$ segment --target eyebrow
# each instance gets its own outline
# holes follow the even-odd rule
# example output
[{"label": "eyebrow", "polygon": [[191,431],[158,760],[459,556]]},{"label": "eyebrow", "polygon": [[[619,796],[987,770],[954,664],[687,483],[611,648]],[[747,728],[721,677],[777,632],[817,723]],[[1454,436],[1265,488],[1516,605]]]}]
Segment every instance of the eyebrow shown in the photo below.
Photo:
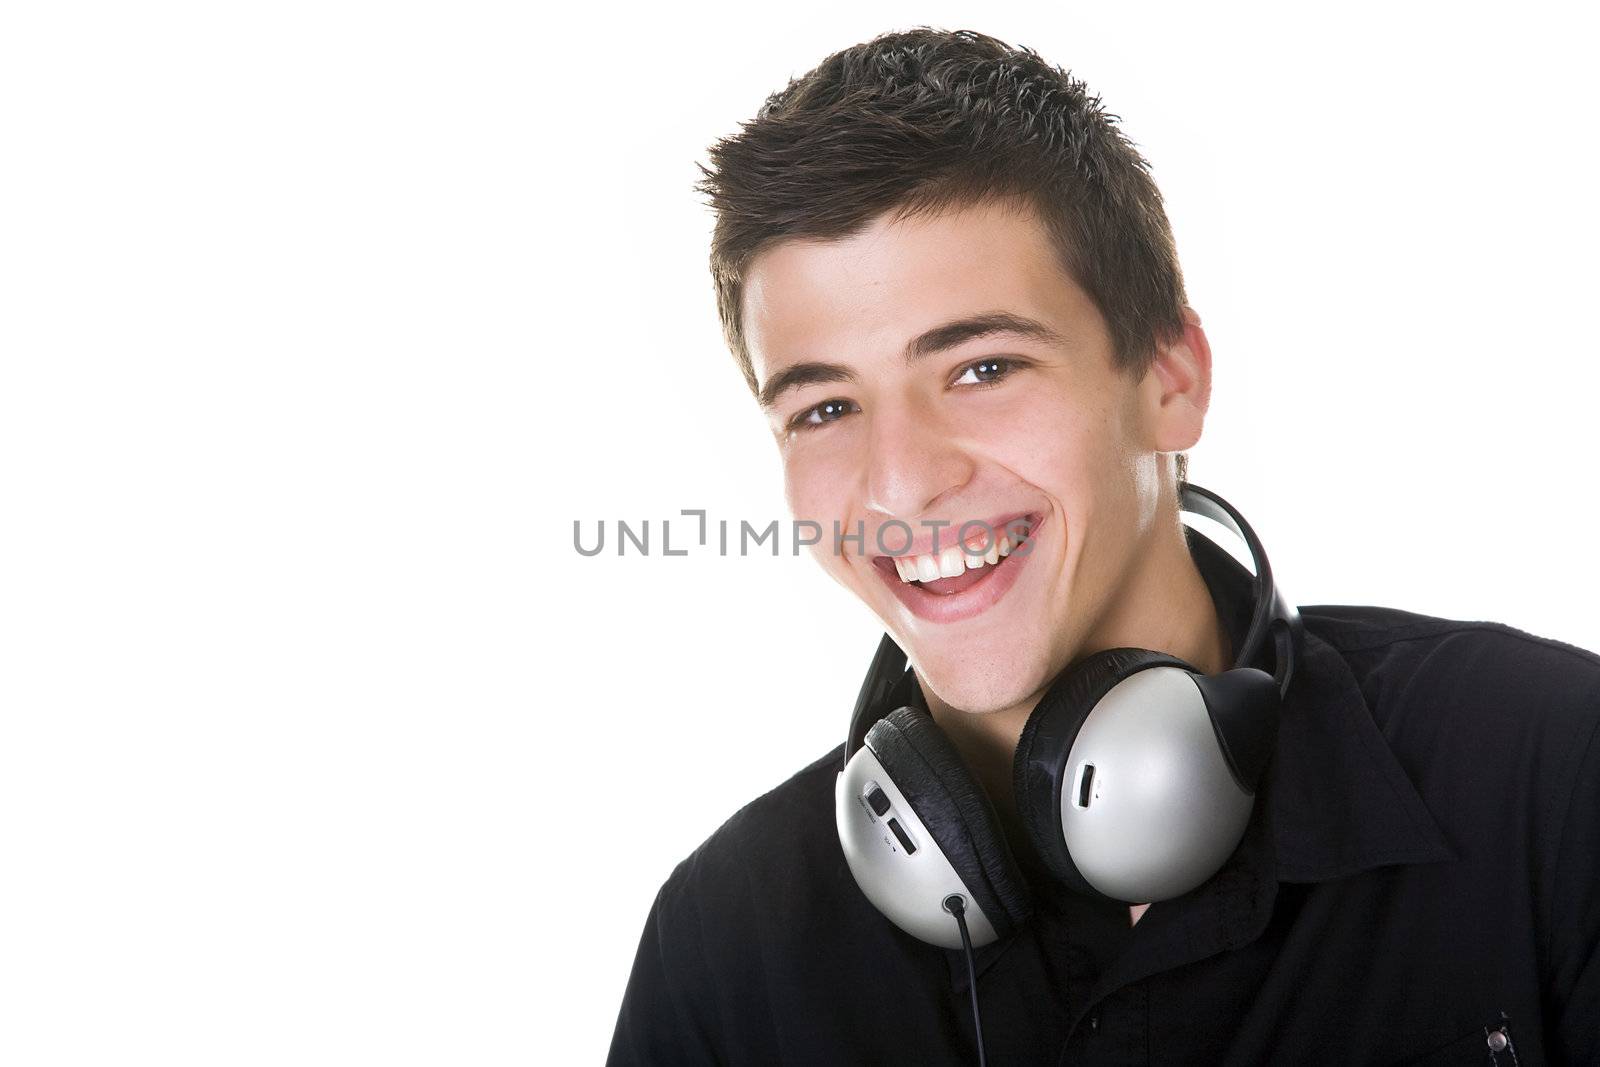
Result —
[{"label": "eyebrow", "polygon": [[[1069,341],[1058,331],[1037,320],[1008,312],[992,312],[949,321],[924,332],[909,342],[901,357],[908,364],[922,357],[951,349],[976,338],[1004,333],[1026,337],[1048,345],[1065,346]],[[858,377],[851,368],[843,364],[813,361],[791,364],[773,376],[759,392],[758,400],[763,409],[770,409],[784,392],[807,385],[831,382],[856,382]]]}]

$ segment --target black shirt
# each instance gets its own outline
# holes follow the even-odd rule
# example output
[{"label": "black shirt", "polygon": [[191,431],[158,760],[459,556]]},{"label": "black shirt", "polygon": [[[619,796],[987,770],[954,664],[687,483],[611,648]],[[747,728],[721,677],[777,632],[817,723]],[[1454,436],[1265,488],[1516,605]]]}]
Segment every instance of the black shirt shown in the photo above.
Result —
[{"label": "black shirt", "polygon": [[[1306,645],[1282,713],[1278,745],[1242,843],[1219,873],[1184,896],[1156,903],[1131,927],[1126,905],[1093,903],[1054,885],[1027,847],[1016,854],[1038,902],[1036,918],[1015,935],[976,950],[979,1003],[990,1064],[1600,1064],[1600,656],[1496,623],[1448,620],[1383,607],[1301,606]],[[880,915],[851,879],[834,828],[834,786],[843,744],[741,809],[673,870],[650,908],[610,1049],[609,1064],[976,1064],[965,955],[917,941]],[[1244,632],[1250,576],[1202,537],[1190,537],[1191,551],[1219,596],[1219,616],[1236,642]]]}]

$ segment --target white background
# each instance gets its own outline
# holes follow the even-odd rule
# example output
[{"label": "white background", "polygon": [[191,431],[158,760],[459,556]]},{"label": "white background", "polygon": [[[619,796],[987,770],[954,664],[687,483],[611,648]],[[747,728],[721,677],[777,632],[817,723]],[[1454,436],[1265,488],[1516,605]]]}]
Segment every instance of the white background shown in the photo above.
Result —
[{"label": "white background", "polygon": [[1213,5],[824,4],[547,12],[530,5],[325,3],[11,6],[0,28],[0,503],[0,711],[0,1060],[10,1064],[600,1063],[650,900],[669,870],[737,808],[836,745],[879,628],[806,557],[579,557],[572,522],[660,521],[690,507],[733,522],[785,518],[776,451],[719,336],[705,260],[711,217],[690,189],[706,147],[830,52],[894,27],[974,28],[1032,48],[1089,81],[1152,162],[1216,359],[1213,409],[1190,473],[1251,518],[1297,603],[1374,603],[1516,627],[1600,649],[1594,534],[1596,240],[1593,36],[1573,8],[1422,6],[1218,9]]}]

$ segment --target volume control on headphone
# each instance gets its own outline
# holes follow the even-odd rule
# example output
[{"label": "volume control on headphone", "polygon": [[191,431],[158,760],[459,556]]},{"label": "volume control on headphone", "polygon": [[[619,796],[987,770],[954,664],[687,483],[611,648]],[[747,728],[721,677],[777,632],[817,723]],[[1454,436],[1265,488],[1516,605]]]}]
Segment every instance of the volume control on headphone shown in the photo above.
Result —
[{"label": "volume control on headphone", "polygon": [[[890,810],[891,800],[875,782],[869,782],[867,791],[864,798],[874,814],[881,818]],[[897,819],[889,817],[886,824],[908,856],[914,854],[918,848]]]},{"label": "volume control on headphone", "polygon": [[871,783],[869,791],[866,795],[866,799],[872,810],[877,816],[881,817],[889,810],[890,802],[886,794],[875,783]]}]

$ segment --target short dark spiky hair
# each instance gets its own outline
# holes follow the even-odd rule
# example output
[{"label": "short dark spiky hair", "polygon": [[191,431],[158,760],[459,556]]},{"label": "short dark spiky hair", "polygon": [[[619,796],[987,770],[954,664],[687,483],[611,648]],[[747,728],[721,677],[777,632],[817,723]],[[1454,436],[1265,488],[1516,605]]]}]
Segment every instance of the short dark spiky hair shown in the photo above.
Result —
[{"label": "short dark spiky hair", "polygon": [[1186,295],[1168,219],[1147,163],[1083,83],[1033,52],[970,30],[943,31],[923,26],[884,34],[834,54],[771,96],[737,135],[717,141],[695,189],[707,197],[716,217],[710,260],[723,332],[753,394],[758,387],[741,319],[745,276],[753,258],[786,238],[837,239],[849,237],[892,208],[903,218],[994,198],[1019,198],[1040,215],[1065,271],[1085,292],[1107,322],[1117,367],[1137,380],[1148,368],[1158,343],[1180,335]]}]

